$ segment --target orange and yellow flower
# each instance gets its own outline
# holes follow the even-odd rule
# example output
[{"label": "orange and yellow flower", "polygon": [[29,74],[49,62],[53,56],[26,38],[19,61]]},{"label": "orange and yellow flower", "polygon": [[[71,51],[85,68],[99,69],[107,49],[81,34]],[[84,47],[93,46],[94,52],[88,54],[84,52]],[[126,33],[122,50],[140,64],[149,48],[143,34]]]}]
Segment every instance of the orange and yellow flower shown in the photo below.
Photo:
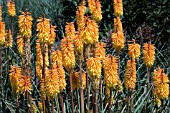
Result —
[{"label": "orange and yellow flower", "polygon": [[64,37],[61,42],[61,47],[62,57],[62,61],[63,65],[67,70],[68,71],[72,71],[70,70],[74,69],[75,63],[76,63],[75,58],[73,45],[71,39],[68,37]]},{"label": "orange and yellow flower", "polygon": [[62,92],[66,87],[65,73],[62,65],[59,64],[57,65],[58,77],[59,91]]},{"label": "orange and yellow flower", "polygon": [[24,50],[24,39],[20,36],[22,35],[18,35],[17,38],[17,42],[18,48],[20,55],[22,55]]},{"label": "orange and yellow flower", "polygon": [[105,43],[101,42],[98,42],[95,49],[95,57],[97,57],[101,59],[103,61],[105,58]]},{"label": "orange and yellow flower", "polygon": [[56,35],[55,30],[56,26],[52,26],[51,24],[50,29],[50,34],[48,42],[49,45],[53,45],[54,44]]},{"label": "orange and yellow flower", "polygon": [[155,57],[155,48],[153,44],[149,43],[144,43],[143,50],[143,60],[145,65],[150,68],[154,63]]},{"label": "orange and yellow flower", "polygon": [[114,4],[113,3],[114,9],[114,15],[117,16],[122,16],[123,14],[123,7],[122,0],[113,0]]},{"label": "orange and yellow flower", "polygon": [[8,15],[12,17],[14,17],[16,15],[15,6],[14,0],[9,0],[7,4],[8,10]]},{"label": "orange and yellow flower", "polygon": [[73,42],[75,38],[75,30],[74,23],[72,22],[68,23],[67,24],[65,27],[65,31],[66,37],[72,38],[71,39]]},{"label": "orange and yellow flower", "polygon": [[11,70],[9,70],[10,74],[9,75],[11,86],[13,93],[17,94],[18,93],[20,88],[19,87],[19,82],[21,75],[21,68],[18,66],[11,66]]},{"label": "orange and yellow flower", "polygon": [[30,95],[31,94],[32,88],[31,82],[31,78],[28,76],[21,76],[19,80],[19,83],[20,93],[25,95],[27,91]]},{"label": "orange and yellow flower", "polygon": [[135,88],[136,80],[136,64],[134,60],[128,60],[126,66],[125,75],[124,80],[125,88],[130,90],[131,91]]},{"label": "orange and yellow flower", "polygon": [[0,21],[0,47],[4,44],[5,40],[5,34],[6,36],[5,30],[5,26],[4,22]]},{"label": "orange and yellow flower", "polygon": [[50,20],[44,17],[39,17],[41,18],[37,19],[38,24],[37,25],[37,30],[38,34],[37,35],[40,42],[40,43],[44,43],[48,41],[49,40],[50,32]]},{"label": "orange and yellow flower", "polygon": [[140,55],[140,45],[136,43],[135,42],[134,40],[132,44],[128,44],[128,53],[129,57],[133,59],[134,60],[136,60]]},{"label": "orange and yellow flower", "polygon": [[20,36],[21,34],[23,38],[27,40],[28,39],[31,37],[32,33],[32,23],[33,19],[29,12],[27,11],[25,12],[20,12],[23,14],[19,16],[18,19],[18,24]]},{"label": "orange and yellow flower", "polygon": [[117,84],[119,79],[118,76],[118,67],[117,58],[109,54],[110,55],[107,55],[104,61],[104,80],[106,85],[109,89],[113,89],[119,84]]}]

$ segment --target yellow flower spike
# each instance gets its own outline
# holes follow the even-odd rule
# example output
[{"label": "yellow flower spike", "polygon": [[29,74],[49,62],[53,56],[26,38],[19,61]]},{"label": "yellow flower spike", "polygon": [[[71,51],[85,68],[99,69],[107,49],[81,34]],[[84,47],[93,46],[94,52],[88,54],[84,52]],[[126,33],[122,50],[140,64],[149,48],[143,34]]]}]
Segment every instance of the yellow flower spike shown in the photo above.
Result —
[{"label": "yellow flower spike", "polygon": [[47,72],[47,74],[45,80],[46,92],[48,97],[52,99],[53,98],[57,95],[58,92],[59,94],[59,90],[58,77],[58,72],[57,68],[55,68],[51,70],[50,69],[46,70]]},{"label": "yellow flower spike", "polygon": [[14,17],[16,14],[15,5],[14,0],[9,0],[7,4],[8,10],[8,15],[12,17]]},{"label": "yellow flower spike", "polygon": [[131,91],[135,88],[136,80],[136,64],[134,60],[128,60],[126,66],[125,75],[124,80],[125,88],[130,90]]},{"label": "yellow flower spike", "polygon": [[38,107],[40,111],[40,113],[43,113],[43,105],[41,101],[38,101]]},{"label": "yellow flower spike", "polygon": [[119,53],[124,47],[125,39],[124,41],[124,36],[123,32],[119,31],[117,33],[113,32],[115,33],[112,33],[112,42],[113,46],[117,53],[118,52]]},{"label": "yellow flower spike", "polygon": [[98,31],[99,31],[97,23],[93,20],[89,20],[91,19],[88,17],[85,18],[86,24],[85,22],[85,27],[81,29],[80,34],[82,38],[83,42],[83,43],[88,44],[94,45],[97,44],[99,36]]},{"label": "yellow flower spike", "polygon": [[56,35],[55,30],[56,26],[52,26],[51,24],[50,29],[50,36],[48,42],[49,45],[53,45],[54,44]]},{"label": "yellow flower spike", "polygon": [[88,6],[93,19],[97,22],[100,22],[102,18],[102,14],[100,1],[98,0],[88,0]]},{"label": "yellow flower spike", "polygon": [[116,92],[121,92],[123,89],[122,84],[120,79],[119,78],[116,88]]},{"label": "yellow flower spike", "polygon": [[11,30],[7,30],[6,32],[5,41],[5,47],[7,48],[8,47],[12,47],[13,40]]},{"label": "yellow flower spike", "polygon": [[118,84],[118,78],[119,80],[118,75],[118,67],[117,58],[109,54],[110,55],[107,55],[104,61],[104,79],[106,86],[110,89],[115,89],[115,88]]},{"label": "yellow flower spike", "polygon": [[167,74],[164,73],[164,70],[159,67],[154,71],[153,81],[154,85],[155,95],[160,99],[167,99],[169,95],[169,83],[168,85],[169,81]]},{"label": "yellow flower spike", "polygon": [[17,42],[18,48],[20,55],[22,55],[24,50],[24,39],[20,36],[22,35],[18,35],[17,38]]},{"label": "yellow flower spike", "polygon": [[95,58],[91,57],[89,58],[88,58],[86,63],[89,76],[90,76],[90,78],[92,81],[96,79],[100,79],[101,75],[101,66],[102,68],[101,62],[99,58]]},{"label": "yellow flower spike", "polygon": [[0,21],[0,47],[4,44],[5,40],[5,34],[6,36],[5,30],[5,26],[4,22]]},{"label": "yellow flower spike", "polygon": [[62,61],[63,65],[67,70],[68,72],[72,70],[73,68],[74,70],[75,62],[76,64],[75,58],[73,45],[71,39],[68,37],[64,37],[61,42],[61,47],[62,57]]},{"label": "yellow flower spike", "polygon": [[17,94],[19,91],[19,80],[21,76],[21,68],[18,66],[11,66],[11,69],[9,70],[10,74],[9,75],[11,86],[13,93]]},{"label": "yellow flower spike", "polygon": [[41,43],[45,43],[49,40],[50,32],[50,20],[45,18],[46,17],[39,17],[41,18],[37,19],[38,24],[37,25],[37,30],[38,34],[37,35],[40,42]]},{"label": "yellow flower spike", "polygon": [[145,65],[149,68],[154,64],[155,56],[155,48],[153,44],[149,43],[144,43],[143,48],[143,60]]},{"label": "yellow flower spike", "polygon": [[95,57],[101,58],[99,59],[101,60],[103,61],[105,58],[105,43],[101,42],[97,42],[99,43],[96,45],[95,53]]},{"label": "yellow flower spike", "polygon": [[[60,50],[57,50],[55,51],[51,54],[52,62],[53,64],[52,63],[53,67],[56,67],[56,65],[58,64],[58,65],[62,65],[62,54]],[[58,63],[56,64],[56,63]]]},{"label": "yellow flower spike", "polygon": [[33,19],[31,15],[31,12],[30,14],[27,10],[24,12],[20,12],[23,14],[19,16],[18,19],[18,24],[20,36],[21,34],[23,38],[27,40],[28,39],[31,37],[32,33],[32,23]]},{"label": "yellow flower spike", "polygon": [[134,60],[136,60],[140,55],[140,45],[134,42],[136,41],[134,40],[133,39],[132,44],[128,44],[128,53],[129,57],[133,59]]},{"label": "yellow flower spike", "polygon": [[114,32],[121,31],[119,32],[123,32],[123,29],[120,17],[116,17],[115,19],[114,17]]},{"label": "yellow flower spike", "polygon": [[72,86],[73,90],[81,88],[80,87],[80,81],[79,76],[79,72],[74,72],[71,74],[72,80]]},{"label": "yellow flower spike", "polygon": [[19,80],[19,83],[20,93],[25,95],[27,91],[30,95],[31,94],[32,88],[31,82],[31,78],[28,76],[21,76]]},{"label": "yellow flower spike", "polygon": [[66,37],[72,38],[71,39],[73,42],[75,38],[75,31],[74,22],[69,22],[71,23],[67,23],[67,25],[65,27],[65,31]]},{"label": "yellow flower spike", "polygon": [[74,44],[75,52],[76,56],[82,56],[83,54],[83,44],[82,39],[79,33],[76,35],[75,41],[74,39]]},{"label": "yellow flower spike", "polygon": [[62,65],[58,64],[57,65],[58,77],[59,91],[62,92],[66,87],[65,73]]},{"label": "yellow flower spike", "polygon": [[122,0],[113,0],[114,4],[113,3],[114,9],[114,15],[117,16],[122,16],[123,14],[123,7]]}]

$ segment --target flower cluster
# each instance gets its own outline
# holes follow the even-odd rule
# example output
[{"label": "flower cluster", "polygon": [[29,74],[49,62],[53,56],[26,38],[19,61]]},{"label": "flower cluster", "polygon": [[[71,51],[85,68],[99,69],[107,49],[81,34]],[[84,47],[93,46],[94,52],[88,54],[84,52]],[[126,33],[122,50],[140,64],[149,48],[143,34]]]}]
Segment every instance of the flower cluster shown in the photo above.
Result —
[{"label": "flower cluster", "polygon": [[8,8],[8,14],[9,16],[14,17],[16,15],[15,6],[14,0],[9,0],[7,4]]},{"label": "flower cluster", "polygon": [[114,8],[114,12],[115,16],[122,16],[123,14],[123,7],[122,0],[113,0],[114,4],[113,3]]},{"label": "flower cluster", "polygon": [[154,63],[155,57],[155,48],[153,44],[149,43],[144,43],[143,48],[143,60],[145,65],[150,68]]},{"label": "flower cluster", "polygon": [[136,60],[140,55],[140,45],[136,43],[135,44],[135,40],[132,44],[128,44],[128,53],[129,57],[133,59],[134,60]]}]

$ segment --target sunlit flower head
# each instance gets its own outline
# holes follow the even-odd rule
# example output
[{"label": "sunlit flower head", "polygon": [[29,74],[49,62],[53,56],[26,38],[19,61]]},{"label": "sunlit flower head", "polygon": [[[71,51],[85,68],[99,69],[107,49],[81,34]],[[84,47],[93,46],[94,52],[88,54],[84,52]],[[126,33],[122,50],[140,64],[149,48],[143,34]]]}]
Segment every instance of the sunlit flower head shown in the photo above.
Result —
[{"label": "sunlit flower head", "polygon": [[16,15],[15,6],[14,0],[9,0],[7,4],[8,10],[8,15],[12,17],[14,17]]}]

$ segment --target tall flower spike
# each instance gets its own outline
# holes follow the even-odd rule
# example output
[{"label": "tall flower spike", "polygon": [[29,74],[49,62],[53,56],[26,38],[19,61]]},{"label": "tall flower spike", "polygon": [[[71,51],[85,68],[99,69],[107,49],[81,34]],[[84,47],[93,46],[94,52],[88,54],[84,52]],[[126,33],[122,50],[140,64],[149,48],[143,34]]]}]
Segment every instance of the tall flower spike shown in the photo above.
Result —
[{"label": "tall flower spike", "polygon": [[114,2],[113,7],[114,5],[114,15],[117,16],[122,16],[123,14],[123,7],[122,0],[113,0]]},{"label": "tall flower spike", "polygon": [[100,79],[101,73],[101,66],[102,68],[101,62],[99,58],[95,58],[91,57],[92,58],[88,58],[86,63],[87,65],[88,73],[92,81],[95,79]]},{"label": "tall flower spike", "polygon": [[37,35],[40,42],[40,43],[44,43],[48,41],[49,40],[50,32],[50,20],[45,18],[46,17],[39,17],[41,18],[37,19],[38,24],[37,25],[37,30],[38,34]]},{"label": "tall flower spike", "polygon": [[136,80],[136,64],[134,60],[128,60],[126,66],[125,75],[124,80],[125,88],[130,90],[131,91],[135,88]]},{"label": "tall flower spike", "polygon": [[20,93],[25,95],[27,91],[30,95],[31,94],[32,88],[31,82],[31,78],[28,76],[22,76],[19,81],[19,83]]},{"label": "tall flower spike", "polygon": [[27,10],[24,12],[20,12],[23,14],[18,17],[18,22],[19,30],[20,36],[21,34],[23,38],[27,40],[28,39],[31,37],[32,33],[32,23],[33,19],[29,12]]},{"label": "tall flower spike", "polygon": [[98,31],[99,31],[97,23],[93,20],[89,20],[91,19],[88,17],[86,17],[85,20],[86,24],[85,22],[85,27],[81,29],[80,34],[82,38],[83,42],[83,43],[88,44],[94,45],[97,44],[99,36]]},{"label": "tall flower spike", "polygon": [[120,17],[116,17],[115,19],[114,17],[114,32],[120,31],[123,32],[123,29]]},{"label": "tall flower spike", "polygon": [[65,73],[62,65],[58,64],[57,65],[58,77],[59,91],[62,92],[66,87]]},{"label": "tall flower spike", "polygon": [[11,66],[11,70],[9,70],[10,74],[9,75],[11,86],[13,93],[17,94],[19,91],[19,80],[21,76],[21,68],[17,66]]},{"label": "tall flower spike", "polygon": [[71,38],[72,42],[75,38],[75,31],[74,22],[69,22],[71,23],[67,23],[67,25],[65,27],[65,31],[66,37],[67,37]]},{"label": "tall flower spike", "polygon": [[74,39],[74,44],[75,52],[76,56],[82,56],[83,54],[83,44],[82,39],[79,33],[76,35],[75,41]]},{"label": "tall flower spike", "polygon": [[109,53],[109,55],[107,55],[104,61],[104,79],[106,86],[110,89],[115,89],[115,88],[118,84],[117,85],[118,82],[118,78],[119,80],[118,75],[118,68],[117,57],[116,59],[113,55],[112,57]]},{"label": "tall flower spike", "polygon": [[85,2],[84,0],[78,7],[77,11],[76,12],[76,22],[78,27],[78,31],[79,30],[83,27],[85,26],[85,22],[84,15],[86,13],[86,9]]},{"label": "tall flower spike", "polygon": [[140,53],[140,45],[134,42],[136,41],[134,40],[133,39],[132,44],[128,44],[128,53],[129,57],[133,59],[134,60],[135,60],[139,57]]},{"label": "tall flower spike", "polygon": [[99,43],[96,45],[95,53],[95,57],[97,57],[101,59],[103,61],[105,58],[105,43],[101,42],[97,42]]},{"label": "tall flower spike", "polygon": [[56,96],[59,91],[58,76],[58,72],[57,68],[55,68],[51,70],[49,69],[48,68],[47,72],[45,80],[46,90],[47,96],[51,99],[52,99]]},{"label": "tall flower spike", "polygon": [[88,0],[88,5],[91,15],[92,13],[92,17],[96,22],[100,22],[102,18],[102,14],[100,1],[98,0]]},{"label": "tall flower spike", "polygon": [[6,31],[5,42],[5,47],[7,48],[8,47],[12,47],[13,40],[11,30],[10,29]]},{"label": "tall flower spike", "polygon": [[169,95],[169,83],[168,85],[169,81],[167,74],[164,73],[164,70],[159,67],[154,71],[153,81],[154,85],[154,87],[155,95],[160,99],[167,99]]},{"label": "tall flower spike", "polygon": [[9,16],[14,17],[16,15],[15,6],[14,0],[9,0],[7,4],[8,8],[8,14]]},{"label": "tall flower spike", "polygon": [[155,48],[153,44],[149,43],[144,43],[143,50],[143,60],[145,65],[149,68],[154,64],[155,56]]},{"label": "tall flower spike", "polygon": [[64,37],[61,42],[61,46],[62,58],[63,65],[67,70],[68,71],[72,71],[70,70],[74,69],[75,63],[76,63],[75,58],[73,45],[71,39],[68,37]]},{"label": "tall flower spike", "polygon": [[54,51],[51,55],[52,61],[53,65],[52,63],[53,67],[55,67],[58,65],[56,64],[61,65],[62,65],[62,54],[60,50],[58,50]]},{"label": "tall flower spike", "polygon": [[20,55],[22,55],[24,50],[24,39],[20,36],[22,35],[18,35],[17,38],[17,42],[18,48]]},{"label": "tall flower spike", "polygon": [[2,46],[4,44],[5,40],[5,26],[4,22],[0,21],[0,46]]},{"label": "tall flower spike", "polygon": [[56,26],[52,26],[51,24],[50,29],[50,36],[48,42],[49,45],[53,45],[54,44],[56,35],[55,30]]},{"label": "tall flower spike", "polygon": [[119,53],[124,47],[124,41],[125,43],[124,36],[124,35],[122,31],[117,31],[119,32],[113,32],[112,35],[112,41],[114,49]]}]

